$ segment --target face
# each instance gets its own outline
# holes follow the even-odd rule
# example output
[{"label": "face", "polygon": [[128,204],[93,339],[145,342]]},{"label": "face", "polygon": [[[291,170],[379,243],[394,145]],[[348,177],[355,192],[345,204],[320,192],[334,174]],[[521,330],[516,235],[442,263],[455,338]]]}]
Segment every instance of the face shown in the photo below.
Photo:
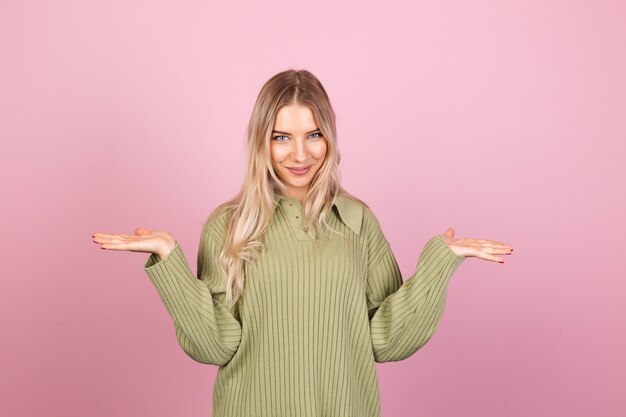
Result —
[{"label": "face", "polygon": [[[326,155],[327,145],[326,139],[321,133],[311,110],[306,106],[297,104],[283,106],[278,112],[270,141],[270,149],[273,169],[281,180],[285,183],[292,196],[296,197],[303,201],[309,188],[311,181],[322,165]],[[306,168],[299,171],[295,168]]]}]

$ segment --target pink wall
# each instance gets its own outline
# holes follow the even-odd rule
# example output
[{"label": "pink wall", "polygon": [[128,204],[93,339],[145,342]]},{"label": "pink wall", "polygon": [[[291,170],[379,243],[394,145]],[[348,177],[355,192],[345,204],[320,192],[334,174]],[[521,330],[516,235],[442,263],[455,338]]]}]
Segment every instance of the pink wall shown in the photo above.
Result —
[{"label": "pink wall", "polygon": [[288,68],[309,68],[325,84],[337,111],[344,186],[370,204],[379,217],[406,278],[413,272],[422,246],[433,235],[454,226],[458,237],[488,238],[512,244],[516,249],[503,265],[470,257],[457,271],[450,284],[445,314],[435,336],[423,349],[404,361],[379,365],[383,416],[580,417],[625,415],[623,378],[626,373],[624,239],[626,131],[626,6],[620,1],[583,1],[377,2],[250,2],[246,4],[191,1],[4,1],[0,3],[0,163],[3,198],[1,222],[4,277],[0,282],[0,324],[2,328],[0,396],[4,416],[208,416],[216,368],[195,363],[178,347],[170,318],[143,270],[147,254],[100,251],[89,236],[95,231],[130,233],[138,226],[169,230],[180,242],[194,269],[201,223],[212,208],[237,192],[243,173],[244,132],[257,91],[271,75]]}]

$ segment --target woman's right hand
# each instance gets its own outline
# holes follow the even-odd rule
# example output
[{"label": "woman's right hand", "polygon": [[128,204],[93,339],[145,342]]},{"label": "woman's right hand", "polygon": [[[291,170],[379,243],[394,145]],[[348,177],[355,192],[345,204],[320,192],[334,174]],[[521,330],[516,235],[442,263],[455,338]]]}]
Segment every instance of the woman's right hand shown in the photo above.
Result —
[{"label": "woman's right hand", "polygon": [[96,232],[92,234],[93,242],[101,245],[101,249],[152,253],[157,254],[163,260],[169,255],[176,245],[176,240],[166,231],[155,230],[140,228],[135,228],[135,235],[117,234],[109,234],[100,232]]}]

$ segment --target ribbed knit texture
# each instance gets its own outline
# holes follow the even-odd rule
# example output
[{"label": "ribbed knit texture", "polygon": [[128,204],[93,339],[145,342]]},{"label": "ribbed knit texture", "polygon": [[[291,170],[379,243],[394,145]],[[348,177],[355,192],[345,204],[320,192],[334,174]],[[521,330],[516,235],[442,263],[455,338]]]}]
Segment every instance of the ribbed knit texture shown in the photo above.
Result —
[{"label": "ribbed knit texture", "polygon": [[197,262],[197,275],[192,274],[179,243],[163,261],[153,253],[146,262],[145,270],[173,320],[176,337],[185,353],[198,362],[219,366],[213,393],[212,417],[380,417],[379,390],[375,362],[399,361],[410,356],[427,342],[437,327],[444,309],[447,284],[454,271],[465,258],[453,253],[440,235],[433,236],[423,248],[414,274],[404,282],[394,255],[376,217],[369,208],[344,196],[338,196],[328,223],[348,237],[348,242],[336,235],[320,236],[319,246],[315,245],[315,229],[304,229],[302,204],[295,198],[276,197],[278,204],[265,241],[265,251],[255,264],[246,266],[244,300],[233,316],[225,306],[226,275],[217,267],[217,258],[224,241],[228,213],[222,209],[214,210],[202,231]]}]

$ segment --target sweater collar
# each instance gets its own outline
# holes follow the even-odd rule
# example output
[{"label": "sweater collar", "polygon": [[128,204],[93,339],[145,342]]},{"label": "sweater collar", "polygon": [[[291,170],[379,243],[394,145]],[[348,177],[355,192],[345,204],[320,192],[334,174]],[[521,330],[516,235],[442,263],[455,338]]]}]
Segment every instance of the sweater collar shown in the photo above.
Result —
[{"label": "sweater collar", "polygon": [[[363,208],[362,204],[349,198],[342,194],[338,194],[333,203],[333,204],[337,209],[339,216],[343,223],[347,226],[357,235],[359,235],[363,216]],[[296,197],[288,197],[282,196],[275,194],[274,201],[279,204],[283,200],[296,200]]]}]

